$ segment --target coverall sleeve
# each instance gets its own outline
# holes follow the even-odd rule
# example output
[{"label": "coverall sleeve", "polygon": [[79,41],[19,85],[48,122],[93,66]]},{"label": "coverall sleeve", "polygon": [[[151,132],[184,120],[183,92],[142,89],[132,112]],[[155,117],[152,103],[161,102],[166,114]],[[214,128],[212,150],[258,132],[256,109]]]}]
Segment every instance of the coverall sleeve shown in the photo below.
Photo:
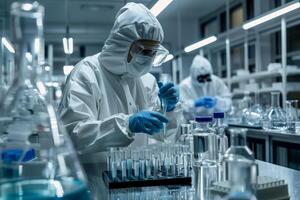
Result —
[{"label": "coverall sleeve", "polygon": [[188,91],[191,90],[184,84],[180,84],[180,99],[182,104],[183,112],[184,119],[187,121],[195,119],[194,118],[194,101],[195,100],[191,99],[190,95],[188,95]]},{"label": "coverall sleeve", "polygon": [[128,124],[128,115],[122,114],[116,114],[102,120],[98,120],[98,105],[101,100],[102,95],[98,85],[94,74],[91,68],[85,67],[84,71],[78,68],[67,82],[63,98],[58,110],[60,116],[79,154],[92,153],[104,151],[109,147],[120,146],[128,146],[133,140],[130,134],[127,130]]}]

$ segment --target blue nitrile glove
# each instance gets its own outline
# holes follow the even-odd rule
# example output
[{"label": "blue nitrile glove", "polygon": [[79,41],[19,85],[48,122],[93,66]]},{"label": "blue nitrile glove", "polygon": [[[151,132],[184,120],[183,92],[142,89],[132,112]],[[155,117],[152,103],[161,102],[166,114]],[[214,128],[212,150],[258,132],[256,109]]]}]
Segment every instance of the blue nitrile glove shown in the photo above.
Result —
[{"label": "blue nitrile glove", "polygon": [[195,107],[199,107],[212,108],[216,105],[216,99],[212,97],[202,97],[204,98],[200,98],[194,101],[196,102],[194,103]]},{"label": "blue nitrile glove", "polygon": [[167,107],[166,111],[169,112],[174,110],[177,103],[178,103],[179,99],[179,90],[177,86],[176,86],[172,83],[171,82],[164,84],[162,82],[158,82],[159,90],[159,94],[158,94],[161,100]]},{"label": "blue nitrile glove", "polygon": [[163,127],[163,123],[168,123],[169,121],[165,116],[157,112],[149,111],[141,111],[129,117],[129,130],[133,133],[146,133],[152,135],[152,134],[160,132],[160,131]]}]

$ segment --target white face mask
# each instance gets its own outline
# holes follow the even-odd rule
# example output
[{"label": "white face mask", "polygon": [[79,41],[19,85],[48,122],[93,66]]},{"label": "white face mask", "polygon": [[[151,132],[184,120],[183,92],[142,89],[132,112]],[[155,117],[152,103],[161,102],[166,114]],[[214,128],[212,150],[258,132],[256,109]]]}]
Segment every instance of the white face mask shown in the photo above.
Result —
[{"label": "white face mask", "polygon": [[149,72],[150,71],[153,64],[154,57],[145,56],[140,54],[136,54],[132,59],[130,63],[127,63],[127,71],[129,76],[134,78],[139,77]]}]

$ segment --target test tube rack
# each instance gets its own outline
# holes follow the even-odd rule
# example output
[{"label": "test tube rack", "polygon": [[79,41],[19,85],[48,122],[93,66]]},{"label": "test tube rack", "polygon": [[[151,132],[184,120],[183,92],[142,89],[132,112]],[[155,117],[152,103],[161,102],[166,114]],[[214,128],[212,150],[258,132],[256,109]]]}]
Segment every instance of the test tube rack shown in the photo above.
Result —
[{"label": "test tube rack", "polygon": [[109,172],[110,171],[104,171],[103,174],[103,179],[105,184],[107,188],[111,189],[126,188],[137,187],[158,186],[176,185],[187,186],[191,186],[192,182],[192,181],[191,177],[181,176],[168,177],[166,176],[158,176],[145,179],[137,179],[133,177],[132,178],[123,180],[121,177],[121,172],[118,171],[117,176],[114,180],[111,176]]}]

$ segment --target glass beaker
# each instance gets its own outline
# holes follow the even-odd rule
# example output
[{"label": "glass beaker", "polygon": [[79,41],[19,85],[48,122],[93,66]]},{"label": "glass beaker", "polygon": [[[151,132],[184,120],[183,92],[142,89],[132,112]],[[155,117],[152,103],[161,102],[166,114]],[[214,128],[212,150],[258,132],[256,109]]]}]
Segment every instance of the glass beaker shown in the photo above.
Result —
[{"label": "glass beaker", "polygon": [[296,133],[296,122],[299,121],[298,108],[298,100],[287,100],[286,103],[286,109],[287,127],[287,131],[290,133]]},{"label": "glass beaker", "polygon": [[282,131],[286,130],[286,123],[287,125],[286,118],[286,114],[282,108],[280,106],[280,93],[278,92],[272,92],[271,95],[271,106],[268,111],[263,120],[263,129],[266,130],[275,130]]}]

